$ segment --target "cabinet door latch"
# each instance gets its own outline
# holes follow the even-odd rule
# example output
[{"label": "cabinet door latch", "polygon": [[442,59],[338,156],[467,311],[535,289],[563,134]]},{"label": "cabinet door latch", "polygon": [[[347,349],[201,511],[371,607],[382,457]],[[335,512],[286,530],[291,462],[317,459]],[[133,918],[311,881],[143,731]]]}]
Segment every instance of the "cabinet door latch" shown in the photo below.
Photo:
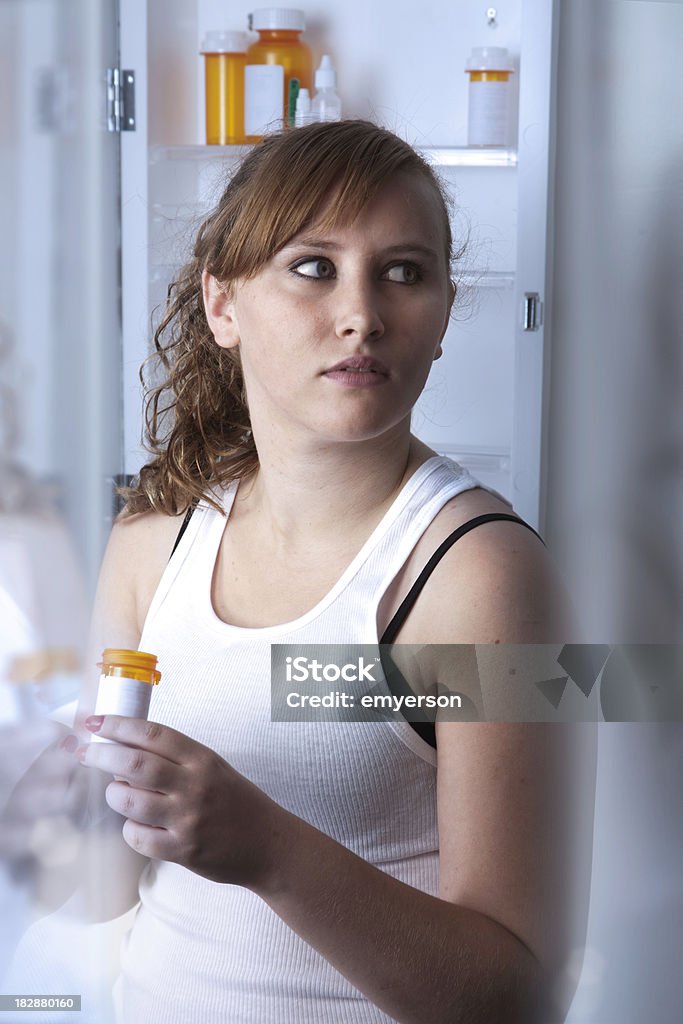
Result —
[{"label": "cabinet door latch", "polygon": [[539,329],[543,322],[543,305],[539,293],[525,293],[524,300],[523,331],[535,331]]},{"label": "cabinet door latch", "polygon": [[131,70],[124,70],[117,68],[107,68],[107,127],[109,132],[134,131],[136,127],[135,112],[135,72]]}]

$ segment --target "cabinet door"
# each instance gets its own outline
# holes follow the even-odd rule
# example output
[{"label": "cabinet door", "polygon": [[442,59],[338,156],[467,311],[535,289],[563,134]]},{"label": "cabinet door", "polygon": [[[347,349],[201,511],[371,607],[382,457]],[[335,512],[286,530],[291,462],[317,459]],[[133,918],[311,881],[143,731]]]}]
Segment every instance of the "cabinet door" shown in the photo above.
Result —
[{"label": "cabinet door", "polygon": [[[325,51],[333,54],[345,116],[371,118],[390,128],[422,150],[445,179],[454,197],[456,243],[471,232],[473,242],[457,272],[462,300],[414,418],[414,431],[435,449],[467,465],[481,480],[503,492],[530,523],[538,528],[541,518],[544,389],[548,371],[542,315],[550,303],[546,273],[548,210],[550,199],[550,118],[554,61],[553,38],[555,0],[501,0],[490,24],[489,8],[451,0],[436,0],[424,21],[393,0],[377,0],[369,10],[364,0],[350,0],[341,8],[328,0],[319,0],[305,31],[317,64]],[[202,63],[199,54],[201,37],[212,28],[246,28],[246,3],[220,9],[208,0],[121,0],[123,58],[138,70],[138,123],[136,132],[122,140],[126,472],[137,472],[145,457],[139,443],[141,430],[138,367],[150,350],[151,309],[163,300],[169,279],[190,244],[191,228],[206,211],[226,166],[237,158],[233,147],[204,147]],[[510,148],[497,150],[467,149],[467,58],[473,46],[507,46],[515,61]],[[525,294],[539,296],[527,313],[529,330],[524,330]]]},{"label": "cabinet door", "polygon": [[147,0],[118,0],[119,14],[119,69],[133,71],[135,78],[135,129],[120,132],[121,176],[121,252],[122,390],[124,473],[127,478],[134,475],[145,462],[146,456],[142,444],[142,393],[139,375],[140,368],[151,349],[148,279],[150,274],[148,247],[149,232],[148,165],[148,23]]},{"label": "cabinet door", "polygon": [[526,58],[520,76],[519,140],[518,149],[518,221],[515,298],[514,412],[512,441],[511,498],[518,513],[538,529],[543,530],[545,518],[545,463],[547,408],[550,398],[550,339],[548,335],[552,309],[552,280],[554,173],[554,113],[559,15],[559,0],[524,0],[522,8],[522,36]]}]

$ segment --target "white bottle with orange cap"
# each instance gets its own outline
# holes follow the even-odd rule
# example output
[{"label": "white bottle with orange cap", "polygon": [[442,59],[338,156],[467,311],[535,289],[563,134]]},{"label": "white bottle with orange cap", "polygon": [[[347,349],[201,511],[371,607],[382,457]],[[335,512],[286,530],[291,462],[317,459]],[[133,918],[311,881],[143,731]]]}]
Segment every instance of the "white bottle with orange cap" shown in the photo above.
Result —
[{"label": "white bottle with orange cap", "polygon": [[511,86],[510,77],[514,72],[514,65],[507,48],[490,46],[474,48],[466,65],[466,71],[469,75],[468,130],[468,145],[474,147],[504,147],[510,145],[509,133],[510,100]]},{"label": "white bottle with orange cap", "polygon": [[[147,719],[149,710],[153,686],[159,682],[162,674],[156,669],[157,659],[155,655],[133,650],[107,648],[103,653],[102,660],[97,666],[102,668],[94,714],[99,715],[115,714],[129,717]],[[94,733],[91,742],[114,742]]]}]

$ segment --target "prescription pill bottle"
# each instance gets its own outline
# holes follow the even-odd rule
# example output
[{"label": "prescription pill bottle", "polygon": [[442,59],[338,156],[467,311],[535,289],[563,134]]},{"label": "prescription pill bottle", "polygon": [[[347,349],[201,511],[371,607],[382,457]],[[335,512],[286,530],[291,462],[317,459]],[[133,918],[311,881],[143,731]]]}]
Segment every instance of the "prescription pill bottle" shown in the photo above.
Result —
[{"label": "prescription pill bottle", "polygon": [[244,144],[245,140],[244,131],[244,70],[246,62],[247,38],[246,33],[234,31],[212,31],[207,33],[202,43],[201,52],[205,60],[206,143],[212,145]]},{"label": "prescription pill bottle", "polygon": [[[249,17],[249,28],[259,33],[259,38],[248,47],[246,66],[263,65],[283,67],[283,83],[279,106],[278,123],[268,123],[272,131],[289,125],[288,108],[290,81],[297,78],[300,87],[313,91],[313,58],[310,48],[299,38],[305,27],[305,13],[298,9],[266,8],[255,10]],[[260,141],[265,133],[261,122],[262,116],[256,117],[251,110],[255,102],[263,105],[264,82],[257,74],[247,78],[245,101],[245,118],[247,141],[252,142]],[[268,88],[280,90],[279,82],[273,74]]]},{"label": "prescription pill bottle", "polygon": [[[147,719],[153,686],[159,682],[161,675],[156,668],[157,659],[155,655],[134,650],[106,648],[103,653],[102,660],[97,666],[102,668],[94,714],[99,715],[115,714],[129,717]],[[92,741],[113,742],[94,733]]]},{"label": "prescription pill bottle", "polygon": [[514,65],[507,48],[490,46],[473,49],[466,65],[466,72],[469,76],[468,119],[468,145],[475,147],[504,147],[510,145],[509,122],[512,84],[509,77],[514,73]]}]

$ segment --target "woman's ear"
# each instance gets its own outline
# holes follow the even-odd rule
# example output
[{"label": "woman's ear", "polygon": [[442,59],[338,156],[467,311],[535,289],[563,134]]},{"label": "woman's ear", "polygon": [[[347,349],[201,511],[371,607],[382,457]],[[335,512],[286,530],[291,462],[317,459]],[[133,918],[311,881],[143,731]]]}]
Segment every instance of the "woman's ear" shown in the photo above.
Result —
[{"label": "woman's ear", "polygon": [[230,293],[205,269],[202,274],[202,284],[203,298],[206,317],[209,327],[213,334],[216,342],[220,347],[229,348],[237,346],[240,340],[239,329],[234,306],[234,300]]}]

